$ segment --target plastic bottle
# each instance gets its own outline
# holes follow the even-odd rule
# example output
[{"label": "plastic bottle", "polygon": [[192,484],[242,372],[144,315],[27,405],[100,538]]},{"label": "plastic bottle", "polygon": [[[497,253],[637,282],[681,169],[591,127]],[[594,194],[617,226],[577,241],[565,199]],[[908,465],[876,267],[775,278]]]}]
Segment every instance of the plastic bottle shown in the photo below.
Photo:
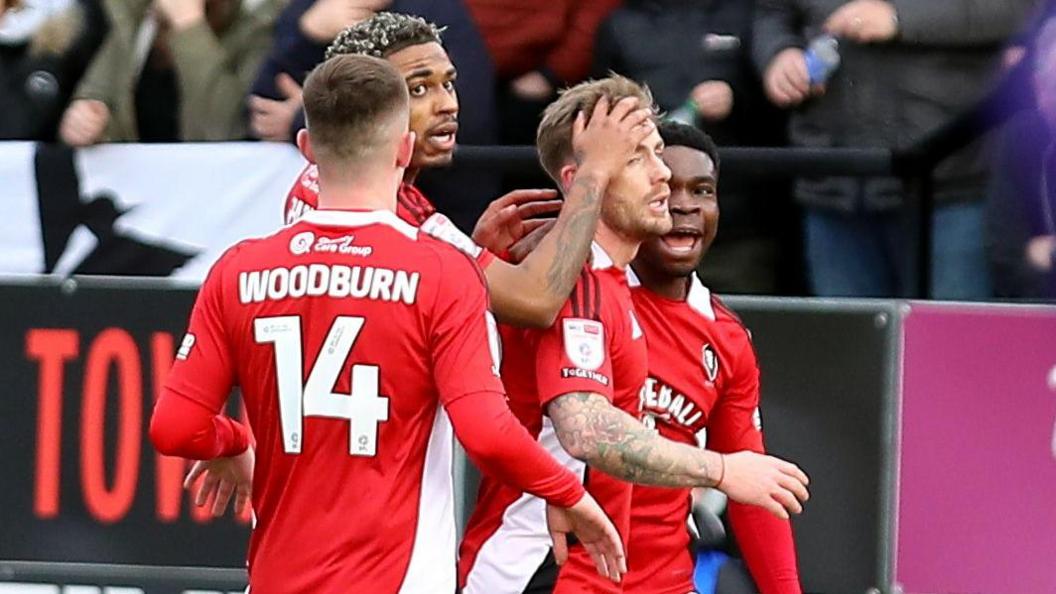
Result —
[{"label": "plastic bottle", "polygon": [[812,40],[804,53],[810,82],[812,86],[826,83],[839,67],[841,60],[839,52],[839,41],[831,35],[823,35]]},{"label": "plastic bottle", "polygon": [[699,118],[699,113],[697,104],[691,97],[679,107],[667,114],[665,119],[692,126],[696,125]]}]

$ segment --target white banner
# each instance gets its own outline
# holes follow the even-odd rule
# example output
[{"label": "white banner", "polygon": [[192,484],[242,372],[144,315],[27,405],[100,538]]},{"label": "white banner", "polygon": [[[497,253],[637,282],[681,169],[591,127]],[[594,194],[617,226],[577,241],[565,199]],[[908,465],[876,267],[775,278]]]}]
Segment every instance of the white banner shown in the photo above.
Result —
[{"label": "white banner", "polygon": [[242,239],[270,234],[281,226],[284,197],[304,165],[303,157],[290,145],[261,143],[112,144],[77,151],[51,146],[36,147],[27,143],[0,143],[0,182],[7,193],[5,215],[0,222],[0,273],[109,274],[167,276],[200,281],[224,250]]}]

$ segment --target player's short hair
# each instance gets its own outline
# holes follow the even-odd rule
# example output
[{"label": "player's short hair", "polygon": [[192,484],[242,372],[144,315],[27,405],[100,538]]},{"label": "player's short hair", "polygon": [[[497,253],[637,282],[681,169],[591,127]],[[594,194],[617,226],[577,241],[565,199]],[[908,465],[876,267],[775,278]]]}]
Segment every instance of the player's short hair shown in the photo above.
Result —
[{"label": "player's short hair", "polygon": [[348,161],[362,160],[386,142],[395,123],[408,121],[408,92],[403,78],[390,63],[382,59],[359,55],[342,55],[328,59],[316,67],[305,80],[302,99],[313,151],[321,155]]},{"label": "player's short hair", "polygon": [[674,121],[666,120],[659,124],[658,131],[666,147],[679,146],[690,148],[705,153],[712,161],[717,173],[720,163],[718,147],[712,138],[704,131],[697,127]]},{"label": "player's short hair", "polygon": [[325,54],[327,59],[337,55],[367,55],[384,59],[394,52],[410,47],[434,42],[442,45],[441,35],[444,29],[417,16],[388,12],[379,12],[372,17],[345,29],[338,35],[327,49]]},{"label": "player's short hair", "polygon": [[560,170],[573,155],[572,138],[573,125],[578,113],[582,111],[589,118],[601,97],[607,97],[612,105],[625,97],[638,97],[641,107],[651,107],[655,110],[654,100],[648,87],[623,76],[614,74],[602,79],[585,81],[561,92],[559,98],[547,107],[537,130],[536,143],[542,168],[559,184]]}]

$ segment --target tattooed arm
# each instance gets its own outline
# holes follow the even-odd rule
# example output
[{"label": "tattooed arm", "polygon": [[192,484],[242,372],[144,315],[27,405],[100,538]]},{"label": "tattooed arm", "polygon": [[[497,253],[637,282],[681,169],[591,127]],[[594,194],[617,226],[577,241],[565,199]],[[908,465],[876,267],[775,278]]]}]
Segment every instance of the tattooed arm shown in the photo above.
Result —
[{"label": "tattooed arm", "polygon": [[548,411],[560,443],[570,455],[615,477],[634,483],[672,487],[715,486],[720,479],[721,462],[718,454],[669,440],[644,426],[630,415],[614,406],[603,395],[587,392],[575,392],[558,397],[549,404]]},{"label": "tattooed arm", "polygon": [[610,180],[614,178],[634,155],[638,146],[654,129],[651,109],[640,109],[636,98],[626,98],[617,102],[610,112],[608,99],[599,100],[589,117],[581,111],[572,124],[572,158],[561,174],[562,180],[568,184],[562,210],[554,226],[533,251],[517,266],[496,259],[485,269],[493,312],[501,321],[517,325],[549,328],[569,295],[588,256],[601,209],[601,204]]},{"label": "tattooed arm", "polygon": [[567,195],[565,204],[554,226],[530,255],[517,266],[496,259],[485,269],[493,311],[501,321],[517,325],[548,327],[568,297],[590,252],[590,247],[599,215],[601,199],[609,180],[606,175],[580,171]]},{"label": "tattooed arm", "polygon": [[547,408],[561,446],[572,456],[612,476],[634,483],[671,487],[705,486],[718,488],[739,503],[758,505],[783,518],[802,511],[801,502],[808,500],[807,476],[795,465],[777,458],[748,451],[722,455],[669,440],[648,429],[630,415],[615,407],[602,395],[588,392],[573,392],[555,398]]}]

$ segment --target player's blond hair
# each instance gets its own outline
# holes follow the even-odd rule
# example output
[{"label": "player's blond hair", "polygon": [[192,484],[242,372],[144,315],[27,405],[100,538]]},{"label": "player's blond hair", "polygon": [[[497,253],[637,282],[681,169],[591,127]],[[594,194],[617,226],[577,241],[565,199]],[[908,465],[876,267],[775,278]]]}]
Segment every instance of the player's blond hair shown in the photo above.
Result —
[{"label": "player's blond hair", "polygon": [[610,108],[621,99],[628,97],[638,97],[641,106],[655,109],[653,97],[648,87],[623,76],[613,74],[603,79],[585,81],[561,92],[559,98],[547,107],[537,130],[536,145],[542,167],[554,180],[560,183],[560,169],[573,158],[572,134],[574,122],[579,112],[584,112],[588,120],[599,100],[606,96],[610,102]]}]

